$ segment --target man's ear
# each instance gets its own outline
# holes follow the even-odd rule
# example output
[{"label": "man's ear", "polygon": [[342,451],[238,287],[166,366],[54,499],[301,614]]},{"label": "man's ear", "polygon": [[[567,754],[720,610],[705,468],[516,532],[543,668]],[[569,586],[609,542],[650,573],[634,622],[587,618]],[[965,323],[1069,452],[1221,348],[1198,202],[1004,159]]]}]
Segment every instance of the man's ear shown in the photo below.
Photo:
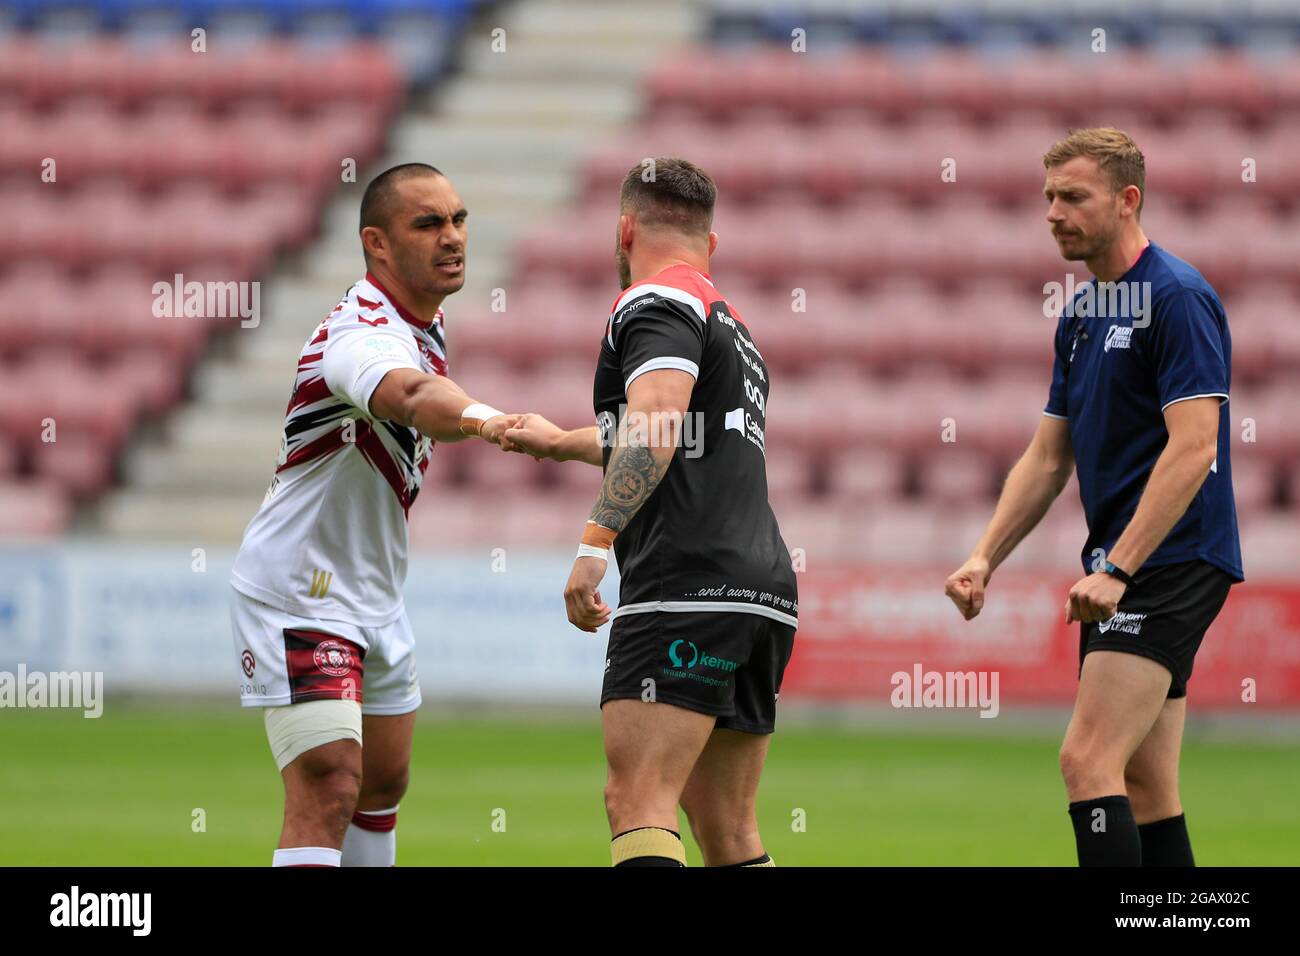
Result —
[{"label": "man's ear", "polygon": [[710,258],[714,255],[718,244],[718,236],[716,232],[711,231],[708,235],[708,254]]},{"label": "man's ear", "polygon": [[629,248],[633,241],[635,230],[635,221],[632,217],[625,213],[620,215],[618,226],[619,232],[619,240],[620,248],[625,250]]},{"label": "man's ear", "polygon": [[361,230],[361,238],[364,252],[372,258],[378,259],[382,258],[381,254],[385,252],[386,242],[386,237],[382,230],[374,226],[367,226]]},{"label": "man's ear", "polygon": [[1135,216],[1142,200],[1142,194],[1140,189],[1135,185],[1130,184],[1124,188],[1122,195],[1125,208],[1128,212]]}]

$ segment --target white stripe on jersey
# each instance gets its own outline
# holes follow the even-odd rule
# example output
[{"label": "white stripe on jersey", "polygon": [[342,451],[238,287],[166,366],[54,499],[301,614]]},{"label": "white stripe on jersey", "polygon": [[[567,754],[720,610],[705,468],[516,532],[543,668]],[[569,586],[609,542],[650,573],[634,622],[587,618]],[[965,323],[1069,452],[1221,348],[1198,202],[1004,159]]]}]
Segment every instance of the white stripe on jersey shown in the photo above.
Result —
[{"label": "white stripe on jersey", "polygon": [[797,617],[766,606],[741,602],[679,601],[657,601],[623,605],[617,608],[611,616],[611,620],[618,617],[633,614],[664,612],[691,613],[699,612],[748,613],[766,617],[797,628],[798,624]]},{"label": "white stripe on jersey", "polygon": [[697,297],[683,290],[674,287],[656,284],[644,284],[630,287],[615,305],[613,312],[615,316],[628,303],[648,294],[656,294],[664,298],[670,299],[686,305],[691,308],[702,322],[706,321],[707,317],[704,303]]},{"label": "white stripe on jersey", "polygon": [[626,380],[624,388],[629,387],[633,381],[643,374],[654,370],[665,369],[679,370],[687,372],[694,378],[698,380],[699,376],[699,368],[697,363],[683,357],[672,357],[664,356],[650,359],[639,366],[630,374]]}]

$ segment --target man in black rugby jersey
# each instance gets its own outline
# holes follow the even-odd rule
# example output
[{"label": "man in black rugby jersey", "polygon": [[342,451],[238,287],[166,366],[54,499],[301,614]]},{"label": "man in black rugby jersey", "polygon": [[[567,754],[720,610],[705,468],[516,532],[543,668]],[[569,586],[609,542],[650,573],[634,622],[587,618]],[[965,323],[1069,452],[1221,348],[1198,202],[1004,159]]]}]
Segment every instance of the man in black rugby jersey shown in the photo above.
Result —
[{"label": "man in black rugby jersey", "polygon": [[[506,433],[501,447],[562,460],[584,460],[604,467],[604,479],[564,592],[570,622],[591,633],[613,617],[601,703],[609,775],[605,793],[615,866],[683,866],[686,858],[678,830],[677,805],[684,809],[707,866],[773,866],[758,833],[755,803],[783,674],[792,652],[798,609],[794,571],[766,494],[764,427],[770,380],[762,354],[737,311],[714,287],[707,270],[718,239],[711,229],[716,190],[710,176],[684,159],[659,159],[628,172],[621,193],[616,255],[622,289],[605,327],[594,384],[595,426],[565,432],[538,415],[527,416]],[[598,591],[612,546],[622,571],[619,607],[611,613]]]}]

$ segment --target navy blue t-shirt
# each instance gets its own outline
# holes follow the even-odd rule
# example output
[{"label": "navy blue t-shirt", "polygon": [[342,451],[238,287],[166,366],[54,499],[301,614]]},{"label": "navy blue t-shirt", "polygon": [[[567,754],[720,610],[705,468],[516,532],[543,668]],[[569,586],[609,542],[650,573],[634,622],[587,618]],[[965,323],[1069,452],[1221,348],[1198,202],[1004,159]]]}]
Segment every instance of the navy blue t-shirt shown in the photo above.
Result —
[{"label": "navy blue t-shirt", "polygon": [[1162,412],[1170,405],[1189,398],[1214,396],[1220,399],[1217,460],[1183,516],[1143,566],[1150,568],[1199,558],[1222,569],[1239,581],[1244,580],[1231,476],[1229,395],[1231,342],[1224,309],[1215,291],[1194,267],[1151,242],[1126,274],[1111,284],[1088,281],[1062,313],[1056,331],[1054,373],[1045,414],[1068,420],[1089,536],[1081,554],[1085,571],[1092,572],[1096,558],[1109,552],[1133,516],[1153,468],[1169,437]]}]

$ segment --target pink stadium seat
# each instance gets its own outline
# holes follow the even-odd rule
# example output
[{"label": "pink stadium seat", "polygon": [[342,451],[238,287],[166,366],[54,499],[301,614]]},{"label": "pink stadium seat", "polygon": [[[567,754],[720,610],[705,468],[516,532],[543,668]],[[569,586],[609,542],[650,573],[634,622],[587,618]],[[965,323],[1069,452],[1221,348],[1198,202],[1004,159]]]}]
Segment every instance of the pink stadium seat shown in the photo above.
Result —
[{"label": "pink stadium seat", "polygon": [[52,538],[63,533],[71,522],[71,506],[66,494],[54,481],[36,479],[16,481],[0,481],[0,535],[9,540],[24,538]]},{"label": "pink stadium seat", "polygon": [[1293,583],[1295,570],[1295,542],[1300,539],[1300,516],[1294,509],[1287,513],[1258,513],[1246,516],[1241,522],[1240,533],[1245,572],[1251,581]]},{"label": "pink stadium seat", "polygon": [[1252,454],[1243,453],[1252,446],[1238,444],[1233,450],[1232,481],[1235,500],[1239,515],[1270,509],[1273,505],[1278,486],[1277,473],[1270,461]]},{"label": "pink stadium seat", "polygon": [[921,458],[919,471],[922,494],[933,501],[952,504],[970,504],[988,501],[993,489],[993,473],[989,457],[982,453],[953,444],[940,445],[931,453]]},{"label": "pink stadium seat", "polygon": [[456,443],[438,451],[455,457],[452,465],[462,482],[476,489],[493,490],[505,493],[527,488],[538,488],[542,481],[542,473],[536,460],[529,456],[515,453],[507,453],[495,446],[478,440],[471,442]]},{"label": "pink stadium seat", "polygon": [[55,482],[76,498],[88,498],[103,492],[112,478],[113,466],[108,450],[100,440],[87,434],[61,435],[56,442],[30,444],[28,455],[35,474]]},{"label": "pink stadium seat", "polygon": [[901,496],[906,482],[906,461],[897,455],[882,449],[853,448],[835,450],[828,460],[830,493],[838,500],[859,503],[874,503],[893,500]]},{"label": "pink stadium seat", "polygon": [[[18,468],[20,461],[19,451],[14,441],[6,435],[0,433],[0,482],[8,481]],[[0,373],[7,373],[7,369],[0,368]]]},{"label": "pink stadium seat", "polygon": [[805,497],[810,494],[812,475],[811,461],[801,455],[785,453],[769,455],[766,460],[766,473],[769,495],[773,502],[785,502]]},{"label": "pink stadium seat", "polygon": [[791,549],[801,548],[805,550],[809,568],[817,563],[839,560],[843,555],[842,539],[847,537],[846,528],[851,526],[842,503],[831,504],[803,501],[778,502],[772,507],[781,529],[782,537],[787,547]]},{"label": "pink stadium seat", "polygon": [[1266,117],[1275,104],[1274,89],[1267,76],[1255,63],[1243,56],[1228,54],[1209,58],[1187,71],[1186,86],[1189,103],[1203,109],[1231,112],[1253,119]]},{"label": "pink stadium seat", "polygon": [[116,354],[104,370],[105,388],[129,396],[148,415],[162,415],[179,403],[182,397],[185,369],[168,355],[158,352],[141,352],[123,351]]},{"label": "pink stadium seat", "polygon": [[[409,541],[412,552],[427,551],[443,551],[458,548],[482,547],[487,529],[494,531],[498,528],[502,509],[502,498],[497,492],[467,490],[461,487],[424,487],[409,512]],[[484,548],[484,560],[489,560],[489,549]],[[448,449],[435,449],[435,456]]]}]

